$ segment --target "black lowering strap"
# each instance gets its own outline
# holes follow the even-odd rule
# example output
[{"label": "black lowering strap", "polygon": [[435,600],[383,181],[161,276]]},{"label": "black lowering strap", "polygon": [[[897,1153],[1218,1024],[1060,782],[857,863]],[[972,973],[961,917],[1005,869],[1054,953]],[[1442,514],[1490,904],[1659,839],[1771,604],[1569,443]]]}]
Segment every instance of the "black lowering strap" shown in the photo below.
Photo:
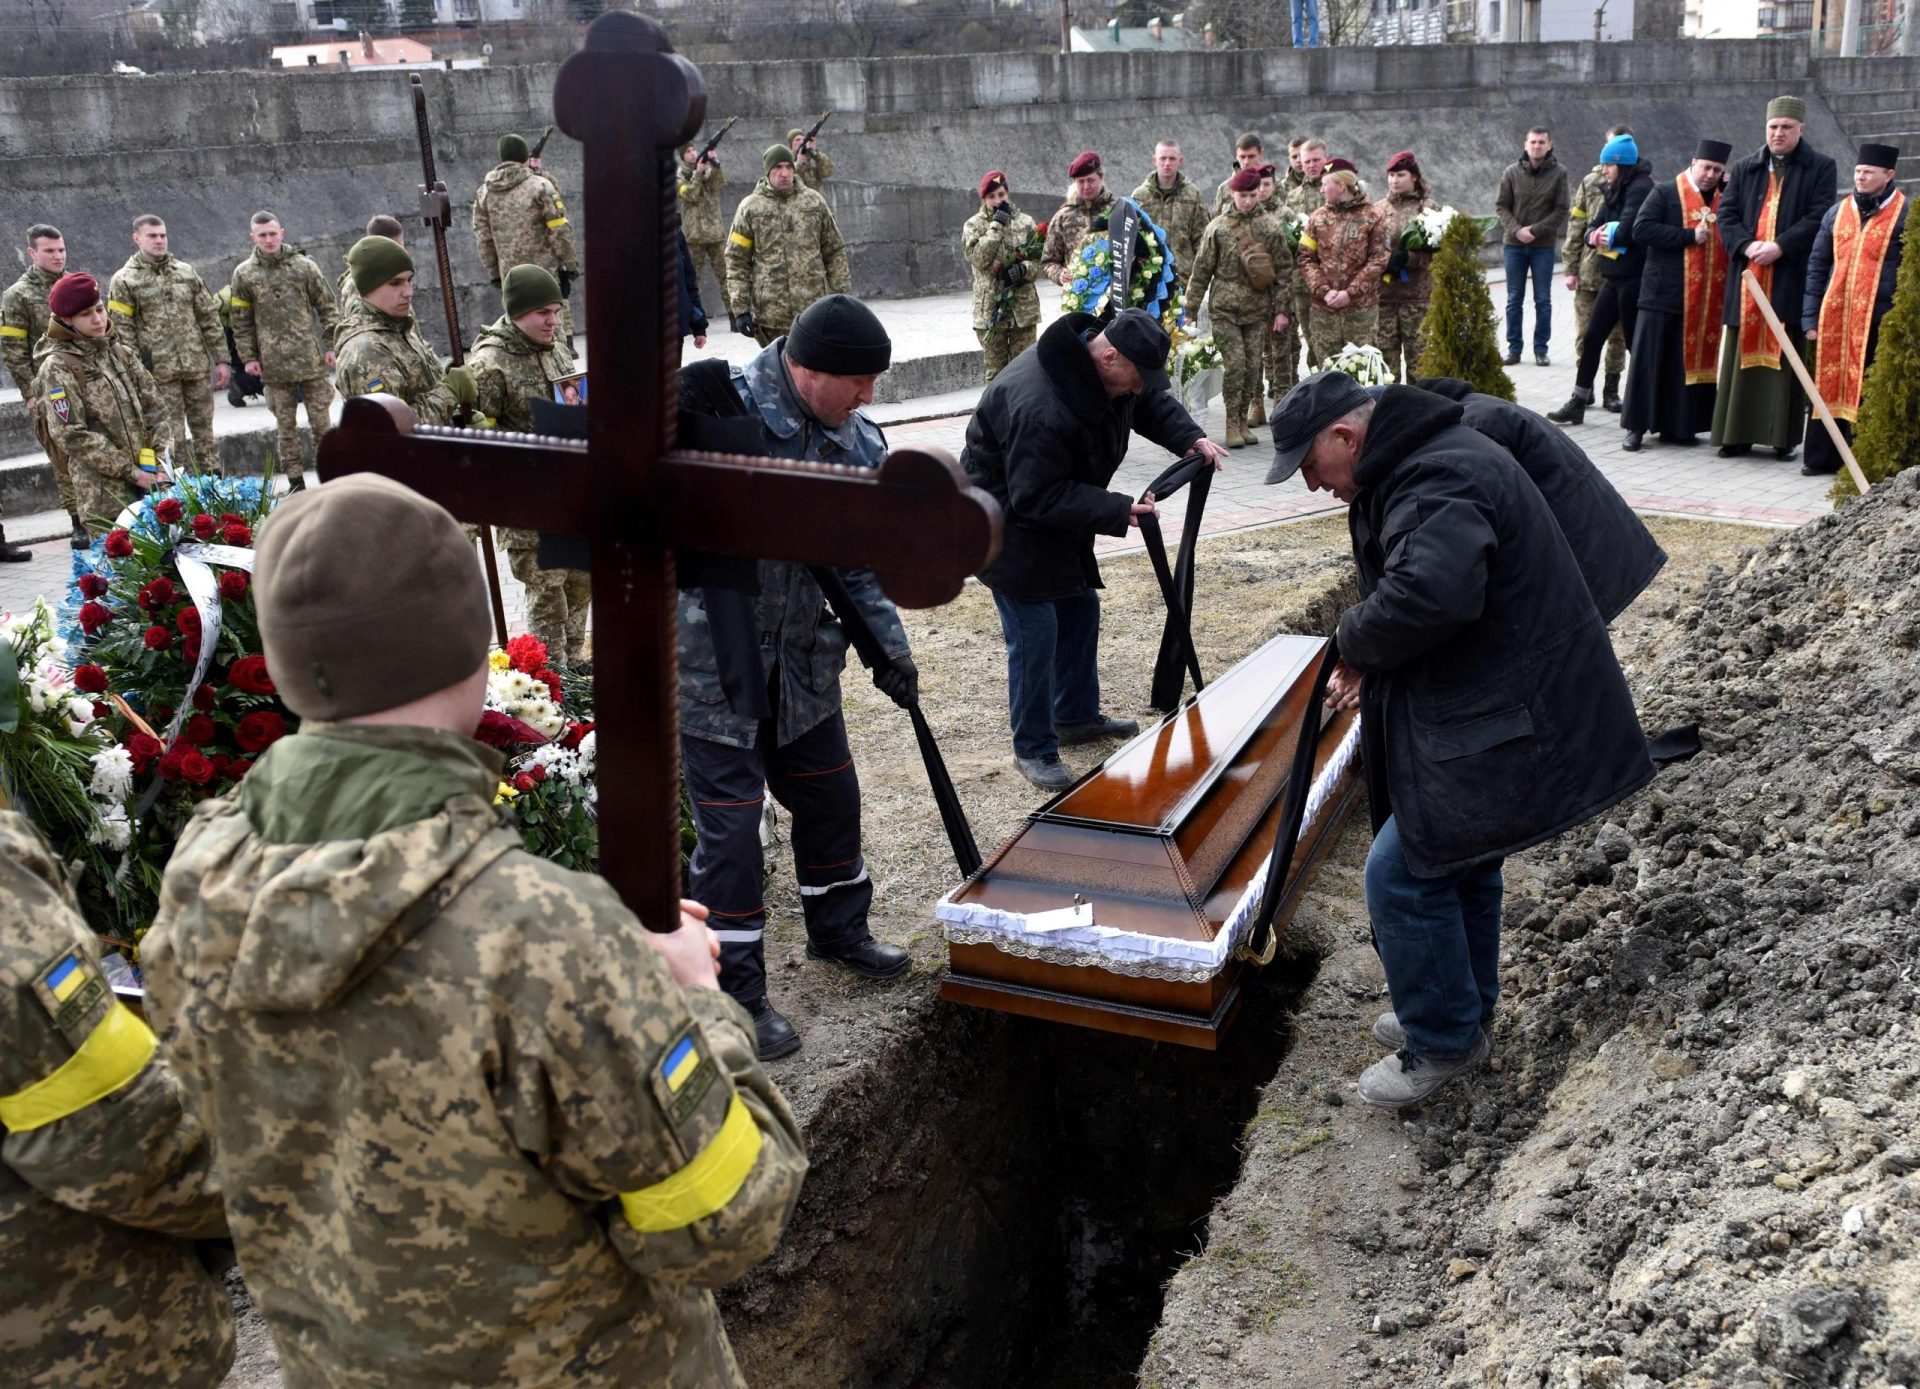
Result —
[{"label": "black lowering strap", "polygon": [[1215,468],[1205,454],[1193,453],[1179,459],[1150,484],[1139,500],[1163,501],[1189,483],[1193,486],[1185,516],[1178,560],[1170,567],[1158,517],[1147,513],[1139,517],[1139,527],[1158,580],[1168,613],[1152,676],[1150,702],[1153,708],[1170,711],[1179,705],[1186,675],[1191,675],[1196,693],[1205,685],[1191,632],[1191,609],[1194,598],[1196,543]]},{"label": "black lowering strap", "polygon": [[1286,876],[1299,843],[1307,801],[1312,789],[1319,741],[1323,728],[1321,717],[1328,683],[1339,658],[1336,641],[1329,636],[1302,721],[1285,790],[1280,819],[1269,859],[1261,903],[1238,948],[1245,956],[1263,965],[1272,960],[1275,944],[1272,926],[1286,885]]}]

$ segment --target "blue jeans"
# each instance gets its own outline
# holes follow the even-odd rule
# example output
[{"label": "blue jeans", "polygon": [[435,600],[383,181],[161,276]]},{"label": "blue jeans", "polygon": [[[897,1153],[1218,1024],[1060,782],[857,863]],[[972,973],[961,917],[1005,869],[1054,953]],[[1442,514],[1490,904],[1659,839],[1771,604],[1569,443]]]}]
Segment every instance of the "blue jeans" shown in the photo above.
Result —
[{"label": "blue jeans", "polygon": [[[1317,0],[1288,0],[1292,18],[1292,40],[1294,48],[1321,46]],[[1303,17],[1306,27],[1303,37]]]},{"label": "blue jeans", "polygon": [[1022,759],[1058,753],[1057,726],[1093,720],[1099,713],[1099,684],[1096,664],[1101,606],[1097,592],[1089,589],[1076,597],[1037,602],[1016,599],[994,592],[1008,655],[1009,702],[1015,752]]},{"label": "blue jeans", "polygon": [[1506,328],[1509,354],[1519,354],[1522,349],[1524,309],[1522,294],[1530,270],[1532,275],[1535,315],[1534,352],[1541,355],[1547,353],[1551,327],[1551,294],[1556,252],[1552,244],[1536,245],[1505,245],[1504,256],[1507,290]]},{"label": "blue jeans", "polygon": [[1499,859],[1435,878],[1414,877],[1406,861],[1395,817],[1390,817],[1375,836],[1365,869],[1366,895],[1376,949],[1383,964],[1395,1012],[1406,1036],[1406,1050],[1419,1057],[1451,1060],[1470,1052],[1481,1028],[1490,1026],[1498,993],[1498,970],[1503,883]]}]

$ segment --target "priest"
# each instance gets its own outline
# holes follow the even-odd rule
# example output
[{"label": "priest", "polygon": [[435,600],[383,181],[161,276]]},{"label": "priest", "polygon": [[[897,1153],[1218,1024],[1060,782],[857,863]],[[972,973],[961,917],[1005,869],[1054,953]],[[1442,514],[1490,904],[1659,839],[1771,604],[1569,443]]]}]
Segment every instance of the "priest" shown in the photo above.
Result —
[{"label": "priest", "polygon": [[1637,216],[1631,239],[1646,251],[1622,420],[1626,451],[1638,451],[1650,430],[1666,443],[1691,446],[1712,421],[1728,258],[1716,226],[1730,143],[1710,139],[1700,141],[1688,169],[1650,191]]},{"label": "priest", "polygon": [[1721,458],[1743,456],[1756,444],[1771,446],[1782,460],[1794,458],[1805,424],[1808,404],[1796,376],[1783,361],[1779,345],[1743,283],[1743,273],[1751,267],[1786,329],[1792,349],[1805,355],[1805,339],[1799,323],[1808,260],[1824,214],[1834,203],[1837,186],[1836,162],[1804,142],[1805,100],[1783,95],[1767,104],[1765,146],[1731,165],[1716,222],[1729,259],[1723,318],[1728,332],[1723,339],[1712,431]]},{"label": "priest", "polygon": [[[1814,381],[1842,435],[1851,443],[1868,368],[1873,360],[1882,319],[1891,308],[1900,265],[1908,199],[1894,184],[1899,150],[1887,144],[1869,143],[1860,146],[1853,176],[1853,196],[1836,204],[1824,217],[1811,252],[1801,322],[1808,340],[1816,346]],[[1823,423],[1816,421],[1809,425],[1802,473],[1809,475],[1837,473],[1843,461]]]}]

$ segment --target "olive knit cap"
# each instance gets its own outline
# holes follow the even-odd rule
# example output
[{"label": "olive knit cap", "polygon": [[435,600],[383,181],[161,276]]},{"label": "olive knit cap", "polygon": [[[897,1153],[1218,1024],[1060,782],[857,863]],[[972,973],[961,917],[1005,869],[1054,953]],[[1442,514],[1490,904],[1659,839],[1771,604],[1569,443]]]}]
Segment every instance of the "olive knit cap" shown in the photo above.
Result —
[{"label": "olive knit cap", "polygon": [[1778,118],[1790,118],[1804,123],[1807,116],[1807,106],[1805,100],[1799,97],[1787,95],[1774,98],[1768,104],[1766,110],[1766,118],[1770,120]]},{"label": "olive knit cap", "polygon": [[338,719],[391,709],[447,688],[473,675],[487,658],[491,627],[485,583],[461,527],[444,507],[389,479],[364,472],[309,488],[278,505],[258,533],[254,586],[257,616],[268,667],[286,705],[304,719]]},{"label": "olive knit cap", "polygon": [[530,148],[524,137],[516,133],[511,133],[501,136],[497,146],[499,161],[526,163],[530,157]]},{"label": "olive knit cap", "polygon": [[349,251],[346,258],[356,290],[363,296],[401,274],[415,269],[414,262],[403,246],[385,236],[366,236],[357,241]]},{"label": "olive knit cap", "polygon": [[562,302],[560,287],[555,276],[541,266],[522,264],[512,268],[503,281],[502,294],[503,306],[508,320],[514,320],[552,304]]},{"label": "olive knit cap", "polygon": [[794,161],[792,151],[785,145],[772,145],[763,154],[763,170],[769,172],[778,164],[785,164],[792,165]]},{"label": "olive knit cap", "polygon": [[796,127],[787,131],[786,140],[790,146],[794,139],[804,137],[805,132],[802,128]]}]

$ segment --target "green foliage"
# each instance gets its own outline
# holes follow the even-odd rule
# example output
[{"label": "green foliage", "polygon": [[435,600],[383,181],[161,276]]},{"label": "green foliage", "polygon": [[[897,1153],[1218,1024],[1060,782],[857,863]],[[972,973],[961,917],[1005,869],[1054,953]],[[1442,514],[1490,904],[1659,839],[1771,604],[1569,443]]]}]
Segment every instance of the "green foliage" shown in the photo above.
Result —
[{"label": "green foliage", "polygon": [[[1920,462],[1920,252],[1916,247],[1904,255],[1897,278],[1893,305],[1881,323],[1874,359],[1863,386],[1861,407],[1854,433],[1853,449],[1859,466],[1871,485]],[[1842,470],[1836,480],[1832,495],[1839,500],[1858,495],[1848,471]],[[1908,228],[1916,224],[1910,214]]]},{"label": "green foliage", "polygon": [[1495,312],[1477,253],[1485,231],[1480,221],[1460,214],[1450,221],[1432,261],[1432,296],[1424,328],[1428,343],[1417,369],[1419,376],[1444,376],[1466,381],[1478,391],[1513,402],[1516,393],[1502,363]]}]

